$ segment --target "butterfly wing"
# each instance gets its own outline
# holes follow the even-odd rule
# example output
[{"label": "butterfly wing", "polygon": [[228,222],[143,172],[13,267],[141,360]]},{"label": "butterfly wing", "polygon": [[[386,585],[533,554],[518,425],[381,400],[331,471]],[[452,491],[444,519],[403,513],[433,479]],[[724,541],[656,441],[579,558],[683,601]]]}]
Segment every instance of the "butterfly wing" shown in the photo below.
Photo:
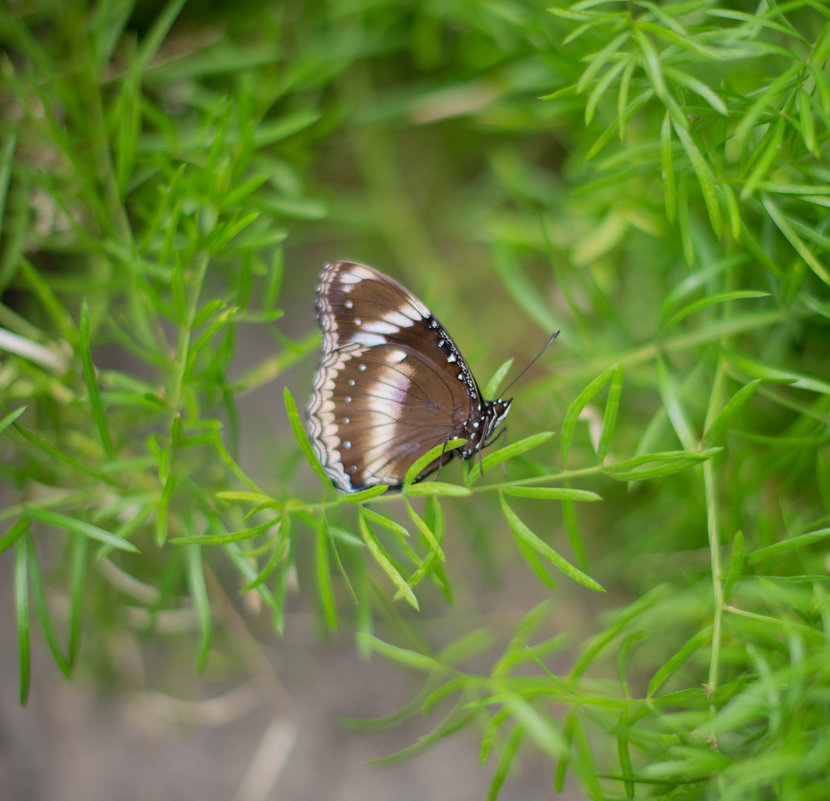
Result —
[{"label": "butterfly wing", "polygon": [[[355,262],[341,261],[326,265],[317,291],[316,312],[323,334],[323,358],[316,374],[310,407],[311,442],[326,472],[338,488],[348,493],[379,484],[399,486],[411,464],[432,448],[458,436],[482,403],[472,374],[443,326],[414,295],[399,283],[368,266]],[[424,473],[438,466],[438,459]]]}]

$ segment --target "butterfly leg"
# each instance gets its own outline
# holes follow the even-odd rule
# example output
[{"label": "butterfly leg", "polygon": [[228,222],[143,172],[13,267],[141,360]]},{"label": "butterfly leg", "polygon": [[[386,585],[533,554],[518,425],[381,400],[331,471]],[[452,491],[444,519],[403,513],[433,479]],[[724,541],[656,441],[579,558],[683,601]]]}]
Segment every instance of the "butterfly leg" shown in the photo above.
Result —
[{"label": "butterfly leg", "polygon": [[[479,477],[483,476],[483,452],[484,448],[488,447],[500,437],[501,437],[502,441],[501,445],[502,449],[506,444],[507,426],[504,426],[483,442],[478,450],[479,460]],[[502,462],[502,468],[505,474],[505,478],[507,478],[506,468]]]},{"label": "butterfly leg", "polygon": [[[479,451],[480,463],[480,474],[483,474],[482,457],[482,452],[484,448],[488,447],[500,437],[502,438],[501,448],[505,447],[507,435],[507,425],[498,430],[484,442]],[[508,478],[506,468],[503,462],[502,467],[506,479]]]},{"label": "butterfly leg", "polygon": [[501,428],[497,430],[494,434],[487,439],[485,443],[481,446],[481,450],[488,447],[500,437],[502,437],[502,447],[504,447],[506,441],[507,427],[506,425]]},{"label": "butterfly leg", "polygon": [[441,470],[445,461],[444,457],[446,449],[446,442],[444,442],[442,449],[437,472],[436,472],[434,481],[437,481],[440,475]]},{"label": "butterfly leg", "polygon": [[[502,430],[502,437],[501,448],[504,448],[506,444],[507,434],[507,426],[504,426]],[[506,468],[506,463],[502,461],[502,467],[505,479],[505,480],[509,480]]]}]

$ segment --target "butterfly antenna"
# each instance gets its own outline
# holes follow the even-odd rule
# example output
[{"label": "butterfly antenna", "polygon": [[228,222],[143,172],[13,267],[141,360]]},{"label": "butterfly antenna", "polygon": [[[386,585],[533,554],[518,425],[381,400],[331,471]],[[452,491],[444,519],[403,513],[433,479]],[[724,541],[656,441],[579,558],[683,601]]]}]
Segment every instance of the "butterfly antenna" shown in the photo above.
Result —
[{"label": "butterfly antenna", "polygon": [[502,391],[499,396],[501,399],[507,392],[539,359],[558,336],[560,332],[559,329],[551,334],[538,353]]}]

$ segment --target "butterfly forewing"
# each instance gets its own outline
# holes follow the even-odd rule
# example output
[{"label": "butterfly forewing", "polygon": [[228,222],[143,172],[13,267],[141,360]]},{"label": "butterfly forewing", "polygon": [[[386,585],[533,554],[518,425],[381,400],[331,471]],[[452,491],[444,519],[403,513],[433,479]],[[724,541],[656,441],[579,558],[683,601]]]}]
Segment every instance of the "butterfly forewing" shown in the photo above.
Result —
[{"label": "butterfly forewing", "polygon": [[[309,411],[312,444],[329,477],[342,490],[351,492],[379,484],[400,485],[410,465],[432,448],[459,436],[471,440],[460,455],[468,459],[481,445],[485,432],[498,414],[502,420],[510,403],[498,401],[499,408],[482,400],[473,376],[446,330],[420,301],[399,283],[362,263],[343,261],[327,265],[317,291],[316,311],[323,334],[323,359],[316,375]],[[438,465],[438,459],[424,474]]]}]

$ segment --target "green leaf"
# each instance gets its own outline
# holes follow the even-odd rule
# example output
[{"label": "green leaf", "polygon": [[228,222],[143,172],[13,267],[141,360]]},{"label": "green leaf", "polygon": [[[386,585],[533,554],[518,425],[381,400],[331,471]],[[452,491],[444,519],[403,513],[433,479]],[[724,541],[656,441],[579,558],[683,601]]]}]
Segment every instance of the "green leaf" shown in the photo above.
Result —
[{"label": "green leaf", "polygon": [[65,452],[46,440],[36,435],[31,431],[21,426],[15,425],[16,430],[19,435],[56,460],[69,466],[82,475],[87,475],[99,480],[103,483],[113,486],[117,484],[116,480],[101,471],[91,468],[87,461],[76,458]]},{"label": "green leaf", "polygon": [[[386,528],[394,533],[402,540],[408,539],[410,535],[409,531],[403,526],[391,519],[386,517],[372,509],[366,508],[361,511],[367,519]],[[407,506],[409,507],[408,501]]]},{"label": "green leaf", "polygon": [[785,132],[787,128],[787,120],[781,115],[755,150],[761,154],[756,161],[755,166],[750,174],[746,179],[741,190],[740,197],[742,201],[748,200],[754,193],[760,181],[765,179],[769,174],[774,161],[780,157],[781,147]]},{"label": "green leaf", "polygon": [[329,525],[328,528],[329,533],[332,538],[339,541],[352,548],[364,548],[365,546],[363,540],[346,530],[336,526]]},{"label": "green leaf", "polygon": [[325,518],[321,517],[316,531],[316,559],[318,595],[324,618],[329,629],[335,631],[338,627],[338,621],[337,610],[331,578],[328,547],[328,531]]},{"label": "green leaf", "polygon": [[235,461],[227,450],[222,440],[221,433],[218,427],[214,427],[212,433],[211,441],[214,448],[222,461],[230,470],[241,481],[246,484],[257,494],[263,494],[254,481],[248,477]]},{"label": "green leaf", "polygon": [[387,485],[378,485],[357,492],[342,495],[339,499],[339,503],[352,504],[359,503],[381,496],[391,488]]},{"label": "green leaf", "polygon": [[[625,778],[634,775],[630,749],[629,726],[629,717],[627,709],[623,709],[617,729],[617,748],[622,774]],[[633,781],[625,779],[624,784],[626,794],[626,798],[631,799],[635,798],[635,785]]]},{"label": "green leaf", "polygon": [[29,531],[30,525],[30,519],[24,515],[15,522],[6,534],[0,537],[0,553],[7,550],[25,535]]},{"label": "green leaf", "polygon": [[193,535],[174,538],[170,540],[171,543],[189,545],[201,544],[216,545],[242,541],[254,538],[264,533],[277,524],[282,519],[278,517],[269,521],[252,527],[231,532],[225,532],[217,534]]},{"label": "green leaf", "polygon": [[585,501],[597,501],[602,499],[600,495],[591,491],[567,488],[512,485],[504,485],[500,491],[507,495],[519,497],[539,499]]},{"label": "green leaf", "polygon": [[285,112],[268,122],[263,121],[257,127],[254,138],[255,147],[259,149],[287,138],[315,124],[321,117],[321,111],[305,107],[292,112]]},{"label": "green leaf", "polygon": [[681,174],[678,181],[677,202],[678,209],[677,216],[678,225],[683,253],[687,265],[693,265],[695,262],[695,249],[691,232],[691,217],[689,205],[687,180],[685,175]]},{"label": "green leaf", "polygon": [[69,561],[70,565],[70,595],[68,658],[70,666],[77,664],[77,659],[79,654],[84,613],[83,603],[89,539],[81,535],[75,534],[73,540]]},{"label": "green leaf", "polygon": [[587,567],[587,559],[584,545],[579,530],[575,504],[572,499],[564,499],[562,502],[562,516],[569,543],[579,566],[583,569]]},{"label": "green leaf", "polygon": [[627,128],[627,121],[630,115],[626,115],[626,111],[632,75],[637,67],[637,58],[629,58],[621,79],[617,101],[617,121],[619,128],[620,142],[624,142]]},{"label": "green leaf", "polygon": [[69,660],[65,657],[59,642],[49,611],[46,599],[40,567],[34,542],[33,537],[27,537],[24,541],[28,549],[28,570],[31,592],[34,602],[35,611],[45,638],[55,661],[61,671],[68,679],[71,674]]},{"label": "green leaf", "polygon": [[523,738],[524,730],[523,725],[518,724],[513,727],[504,744],[486,796],[487,801],[496,801],[513,763]]},{"label": "green leaf", "polygon": [[545,709],[541,712],[516,693],[502,691],[497,697],[539,747],[553,757],[559,757],[567,750],[564,738],[556,726],[553,716]]},{"label": "green leaf", "polygon": [[[576,707],[572,706],[565,716],[563,731],[563,736],[566,745],[566,749],[557,761],[554,776],[554,790],[556,794],[561,794],[563,790],[566,773],[571,761],[572,757],[571,753],[574,734],[574,728],[577,722],[576,715]],[[597,798],[602,797],[597,794]]]},{"label": "green leaf", "polygon": [[670,67],[666,67],[664,70],[666,76],[677,83],[694,92],[704,99],[713,109],[724,116],[728,116],[728,111],[727,107],[719,95],[707,86],[706,84],[690,75]]},{"label": "green leaf", "polygon": [[418,601],[411,588],[386,554],[383,547],[372,530],[365,507],[360,507],[358,516],[360,529],[364,541],[373,557],[392,582],[398,589],[400,593],[413,608],[419,609]]},{"label": "green leaf", "polygon": [[303,427],[297,407],[289,388],[284,387],[284,400],[291,428],[303,454],[306,458],[314,471],[326,487],[334,490],[334,486],[315,454],[313,448]]},{"label": "green leaf", "polygon": [[711,423],[706,426],[701,442],[704,447],[710,447],[715,443],[719,441],[734,416],[752,396],[761,384],[762,379],[755,379],[742,386],[722,408]]},{"label": "green leaf", "polygon": [[14,591],[15,613],[17,628],[18,650],[20,671],[19,680],[19,692],[20,704],[24,707],[27,701],[30,687],[31,672],[30,629],[28,581],[28,549],[25,540],[17,544],[15,559],[14,580]]},{"label": "green leaf", "polygon": [[830,538],[830,528],[822,528],[781,541],[758,549],[749,553],[746,558],[747,563],[751,564],[795,550],[806,547],[814,543]]},{"label": "green leaf", "polygon": [[[576,93],[580,94],[584,92],[597,74],[603,68],[619,49],[621,45],[630,40],[630,32],[626,30],[611,40],[598,52],[590,56],[588,65],[580,77],[575,89]],[[586,125],[590,122],[586,119]]]},{"label": "green leaf", "polygon": [[140,550],[132,543],[114,535],[99,527],[84,521],[53,511],[32,506],[26,506],[25,511],[27,516],[42,523],[49,525],[99,541],[118,549],[136,553]]},{"label": "green leaf", "polygon": [[673,314],[661,327],[661,333],[665,332],[674,326],[683,319],[703,309],[718,303],[724,303],[735,300],[753,298],[769,297],[769,293],[749,290],[737,290],[726,292],[716,293],[689,304]]},{"label": "green leaf", "polygon": [[604,461],[610,449],[610,443],[616,424],[620,402],[624,365],[618,364],[614,371],[609,388],[600,436],[598,442],[597,453],[600,464]]},{"label": "green leaf", "polygon": [[790,219],[783,214],[768,194],[762,194],[761,199],[762,204],[772,220],[792,247],[818,277],[826,284],[830,285],[830,273],[806,245],[796,231]]},{"label": "green leaf", "polygon": [[611,84],[628,65],[628,59],[620,60],[608,69],[601,79],[596,84],[588,97],[585,106],[585,123],[587,127],[593,120],[596,108],[606,91]]},{"label": "green leaf", "polygon": [[824,395],[830,395],[830,382],[822,380],[811,375],[766,364],[756,360],[743,356],[736,352],[726,351],[727,360],[738,369],[765,382],[786,384],[799,389]]},{"label": "green leaf", "polygon": [[750,107],[742,116],[734,132],[735,146],[741,150],[745,144],[745,140],[760,123],[760,118],[767,110],[772,100],[779,94],[804,70],[804,62],[798,61],[788,69],[781,73],[759,94]]},{"label": "green leaf", "polygon": [[403,483],[404,489],[413,484],[424,469],[431,465],[434,461],[440,458],[443,453],[449,453],[456,448],[466,443],[466,439],[454,439],[445,443],[437,445],[418,458],[410,467],[407,471],[404,478]]},{"label": "green leaf", "polygon": [[466,487],[440,482],[429,481],[403,487],[403,494],[407,497],[412,497],[428,495],[434,495],[452,497],[466,497],[472,494],[471,490]]},{"label": "green leaf", "polygon": [[727,210],[731,235],[737,241],[741,240],[743,224],[740,214],[740,209],[737,198],[733,189],[727,182],[720,182],[721,193]]},{"label": "green leaf", "polygon": [[0,435],[9,426],[15,422],[25,411],[27,407],[26,406],[22,406],[7,415],[0,422]]},{"label": "green leaf", "polygon": [[155,18],[151,26],[141,39],[141,44],[136,55],[135,64],[135,71],[142,74],[148,69],[153,58],[161,47],[163,43],[185,3],[185,0],[170,0]]},{"label": "green leaf", "polygon": [[407,667],[426,672],[430,672],[440,667],[440,663],[428,655],[389,644],[370,634],[360,631],[357,635],[357,640],[369,651],[379,654],[388,660]]},{"label": "green leaf", "polygon": [[197,672],[201,673],[206,663],[210,648],[212,633],[212,620],[203,567],[201,546],[193,544],[186,548],[187,579],[191,598],[198,618],[201,635],[200,644],[197,660]]},{"label": "green leaf", "polygon": [[531,435],[495,451],[483,458],[481,464],[471,468],[471,479],[475,480],[492,467],[531,450],[546,442],[554,436],[554,432],[548,431]]},{"label": "green leaf", "polygon": [[571,445],[576,425],[583,410],[592,399],[599,391],[617,372],[619,365],[614,364],[604,370],[583,389],[569,406],[562,424],[561,445],[564,465],[567,466],[569,450]]},{"label": "green leaf", "polygon": [[648,37],[644,34],[641,25],[634,29],[635,38],[640,46],[644,58],[643,65],[658,97],[666,104],[669,96],[663,76],[662,66],[654,46]]},{"label": "green leaf", "polygon": [[738,530],[735,535],[733,542],[732,555],[727,576],[723,586],[723,593],[724,603],[728,603],[731,595],[731,592],[743,572],[744,562],[744,543],[742,531]]},{"label": "green leaf", "polygon": [[652,99],[655,93],[653,89],[649,87],[640,92],[625,108],[623,114],[612,122],[590,147],[583,159],[587,162],[593,159],[601,152],[619,130],[621,132],[629,119]]},{"label": "green leaf", "polygon": [[506,375],[513,365],[514,359],[510,358],[503,362],[490,379],[486,385],[484,390],[481,396],[488,398],[492,398],[497,397],[498,388]]},{"label": "green leaf", "polygon": [[816,139],[815,128],[810,98],[803,88],[800,88],[797,93],[797,104],[799,113],[800,131],[805,144],[808,149],[816,158],[820,158],[820,149]]},{"label": "green leaf", "polygon": [[[445,562],[446,558],[440,544],[443,531],[439,534],[434,532],[427,523],[413,508],[408,499],[404,498],[407,511],[411,518],[422,535],[429,545],[431,551],[441,562]],[[431,496],[427,503],[431,501],[437,504],[437,499]]]},{"label": "green leaf", "polygon": [[263,508],[274,508],[281,509],[283,505],[271,496],[263,493],[240,491],[220,491],[216,493],[215,497],[224,500],[248,502],[260,505]]},{"label": "green leaf", "polygon": [[81,360],[84,378],[90,402],[92,417],[95,422],[103,448],[109,458],[114,458],[115,453],[106,416],[103,407],[91,353],[89,322],[89,307],[86,299],[84,299],[81,310],[79,340],[79,355]]},{"label": "green leaf", "polygon": [[284,561],[287,552],[290,544],[291,516],[285,513],[278,523],[278,533],[274,539],[272,553],[262,570],[250,581],[241,588],[239,592],[244,593],[255,589],[265,582]]},{"label": "green leaf", "polygon": [[674,119],[672,121],[675,132],[688,157],[694,172],[698,180],[711,223],[712,229],[716,237],[720,238],[722,231],[722,220],[718,196],[718,190],[714,176],[706,160],[687,130]]},{"label": "green leaf", "polygon": [[667,220],[673,222],[676,215],[676,187],[674,169],[674,162],[671,133],[672,128],[670,113],[666,111],[661,129],[661,162],[664,191],[664,200]]},{"label": "green leaf", "polygon": [[655,672],[649,683],[647,693],[648,698],[653,697],[665,683],[689,658],[698,653],[711,642],[713,630],[712,626],[706,626],[697,632]]},{"label": "green leaf", "polygon": [[549,573],[547,563],[531,545],[523,539],[516,538],[517,544],[523,557],[533,571],[542,583],[552,591],[556,591],[556,582]]},{"label": "green leaf", "polygon": [[570,674],[570,679],[573,681],[580,677],[600,653],[631,623],[665,598],[667,594],[667,589],[665,585],[658,585],[623,610],[610,625],[597,635],[584,647],[575,661]]},{"label": "green leaf", "polygon": [[[288,591],[290,579],[294,569],[293,544],[292,539],[286,538],[288,543],[285,557],[278,562],[276,584],[274,592],[274,627],[280,634],[284,633],[286,598]],[[260,593],[263,589],[263,584],[257,589]]]},{"label": "green leaf", "polygon": [[508,505],[501,492],[499,496],[502,510],[510,528],[518,540],[527,545],[540,554],[563,573],[584,586],[597,591],[604,591],[600,584],[571,564],[557,553],[554,549],[535,534],[530,529],[515,513]]},{"label": "green leaf", "polygon": [[657,478],[679,472],[713,457],[722,451],[721,447],[713,447],[698,452],[680,451],[674,451],[645,454],[611,465],[604,465],[603,471],[607,476],[620,481],[636,481]]},{"label": "green leaf", "polygon": [[[536,605],[523,617],[515,629],[510,642],[503,655],[493,666],[491,670],[491,677],[498,678],[508,675],[514,666],[526,660],[525,654],[531,648],[530,640],[539,628],[543,626],[553,612],[552,602],[548,599]],[[560,647],[562,635],[557,635],[553,640],[560,640],[560,644],[552,647]]]},{"label": "green leaf", "polygon": [[11,129],[4,136],[4,142],[0,148],[0,224],[7,232],[7,227],[5,218],[5,210],[9,181],[12,169],[17,141],[16,136]]}]

